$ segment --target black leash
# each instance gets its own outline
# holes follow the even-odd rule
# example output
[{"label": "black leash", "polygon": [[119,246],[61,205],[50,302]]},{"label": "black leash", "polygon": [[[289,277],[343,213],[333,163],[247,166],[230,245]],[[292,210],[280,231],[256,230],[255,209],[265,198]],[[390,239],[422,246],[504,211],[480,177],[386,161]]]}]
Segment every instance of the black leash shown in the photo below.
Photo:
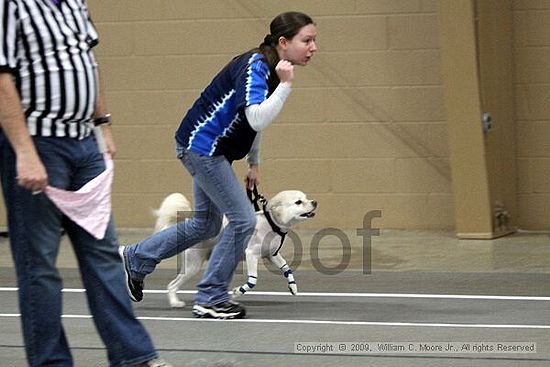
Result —
[{"label": "black leash", "polygon": [[256,212],[260,211],[263,208],[267,205],[267,200],[263,195],[259,194],[258,190],[256,185],[255,184],[252,190],[247,187],[246,191],[249,199],[253,205]]}]

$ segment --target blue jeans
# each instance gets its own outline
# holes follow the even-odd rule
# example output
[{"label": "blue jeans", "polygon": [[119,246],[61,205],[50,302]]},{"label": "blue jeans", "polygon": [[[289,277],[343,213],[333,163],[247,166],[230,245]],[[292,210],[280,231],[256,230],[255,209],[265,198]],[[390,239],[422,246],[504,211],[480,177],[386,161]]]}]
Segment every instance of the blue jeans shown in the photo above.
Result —
[{"label": "blue jeans", "polygon": [[[67,339],[61,322],[62,306],[62,280],[55,265],[60,243],[61,227],[65,229],[71,240],[79,265],[82,281],[86,290],[87,302],[97,329],[107,349],[108,358],[111,366],[127,366],[150,360],[157,355],[148,333],[136,318],[126,290],[123,269],[117,250],[118,246],[112,217],[104,240],[97,240],[61,213],[45,194],[34,195],[16,184],[15,153],[0,131],[0,168],[4,197],[8,213],[8,223],[12,254],[16,269],[23,334],[28,362],[32,366],[72,366],[73,362]],[[42,161],[46,168],[51,186],[73,191],[78,189],[105,169],[103,157],[98,151],[95,139],[90,137],[80,141],[68,138],[46,138],[36,137],[34,142]]]},{"label": "blue jeans", "polygon": [[207,157],[190,152],[181,151],[177,154],[193,178],[193,189],[195,210],[192,218],[181,222],[154,235],[141,242],[129,247],[127,251],[127,257],[132,277],[139,281],[152,272],[160,261],[173,256],[198,243],[216,236],[221,228],[223,214],[227,217],[228,222],[215,246],[202,279],[197,286],[197,294],[195,302],[202,305],[212,305],[229,300],[228,290],[234,272],[244,253],[248,239],[253,233],[256,221],[254,211],[228,160],[222,156]]}]

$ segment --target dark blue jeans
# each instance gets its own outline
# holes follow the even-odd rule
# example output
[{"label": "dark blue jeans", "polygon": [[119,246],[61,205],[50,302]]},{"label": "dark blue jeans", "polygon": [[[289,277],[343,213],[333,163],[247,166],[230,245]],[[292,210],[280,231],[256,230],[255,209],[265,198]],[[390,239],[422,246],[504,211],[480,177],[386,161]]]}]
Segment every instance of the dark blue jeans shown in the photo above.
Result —
[{"label": "dark blue jeans", "polygon": [[[28,362],[32,366],[73,366],[72,359],[67,339],[61,322],[62,306],[62,280],[55,265],[60,243],[61,227],[65,229],[71,240],[78,262],[90,310],[97,329],[106,347],[110,366],[128,366],[152,359],[157,355],[149,335],[135,316],[126,290],[123,269],[117,251],[118,246],[112,217],[104,240],[98,240],[63,215],[44,193],[35,195],[17,185],[14,152],[0,130],[0,170],[4,197],[8,213],[8,224],[12,254],[16,269],[23,334]],[[68,138],[34,138],[35,145],[48,174],[49,185],[73,191],[78,189],[105,169],[105,163],[94,138],[90,137],[80,141]]]}]

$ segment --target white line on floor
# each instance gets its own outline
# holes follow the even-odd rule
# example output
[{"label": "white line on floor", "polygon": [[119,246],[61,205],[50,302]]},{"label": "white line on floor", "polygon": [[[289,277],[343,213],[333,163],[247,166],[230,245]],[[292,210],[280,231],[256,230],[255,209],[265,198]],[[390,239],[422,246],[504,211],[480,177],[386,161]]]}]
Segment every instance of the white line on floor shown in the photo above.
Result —
[{"label": "white line on floor", "polygon": [[[299,297],[355,297],[378,298],[410,298],[433,299],[454,299],[477,300],[506,300],[529,301],[550,301],[550,297],[534,296],[505,296],[483,295],[457,295],[435,294],[379,293],[337,293],[303,292],[296,295]],[[287,292],[250,291],[246,294],[258,296],[283,296],[296,297]],[[145,290],[144,294],[166,294],[168,290]],[[66,293],[84,293],[85,289],[77,289],[67,288],[62,291]],[[0,287],[0,292],[13,292],[17,291],[17,287]],[[179,294],[195,294],[196,290],[183,290],[176,292]]]},{"label": "white line on floor", "polygon": [[[242,319],[238,320],[228,320],[225,322],[240,323],[261,323],[284,324],[304,324],[327,325],[364,326],[410,327],[454,328],[478,328],[501,329],[550,329],[550,325],[529,325],[497,324],[474,324],[440,323],[419,323],[397,322],[380,322],[346,321],[322,320],[295,320],[261,319]],[[223,322],[222,320],[189,318],[167,317],[137,317],[138,319],[152,321],[196,321],[219,322]],[[91,319],[92,315],[63,315],[62,317],[66,319]],[[20,314],[0,314],[0,318],[11,318],[20,317]]]}]

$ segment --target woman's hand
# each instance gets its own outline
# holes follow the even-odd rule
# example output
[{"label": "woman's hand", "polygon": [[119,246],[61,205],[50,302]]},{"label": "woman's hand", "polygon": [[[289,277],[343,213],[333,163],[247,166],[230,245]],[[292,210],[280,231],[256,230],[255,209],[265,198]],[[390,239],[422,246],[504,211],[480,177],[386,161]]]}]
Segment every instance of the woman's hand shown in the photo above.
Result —
[{"label": "woman's hand", "polygon": [[252,190],[256,184],[257,187],[260,183],[259,166],[260,165],[251,164],[245,177],[245,180],[246,188]]},{"label": "woman's hand", "polygon": [[282,59],[278,63],[275,68],[275,70],[279,78],[281,84],[282,83],[286,83],[290,86],[292,84],[294,77],[294,66],[290,61]]}]

